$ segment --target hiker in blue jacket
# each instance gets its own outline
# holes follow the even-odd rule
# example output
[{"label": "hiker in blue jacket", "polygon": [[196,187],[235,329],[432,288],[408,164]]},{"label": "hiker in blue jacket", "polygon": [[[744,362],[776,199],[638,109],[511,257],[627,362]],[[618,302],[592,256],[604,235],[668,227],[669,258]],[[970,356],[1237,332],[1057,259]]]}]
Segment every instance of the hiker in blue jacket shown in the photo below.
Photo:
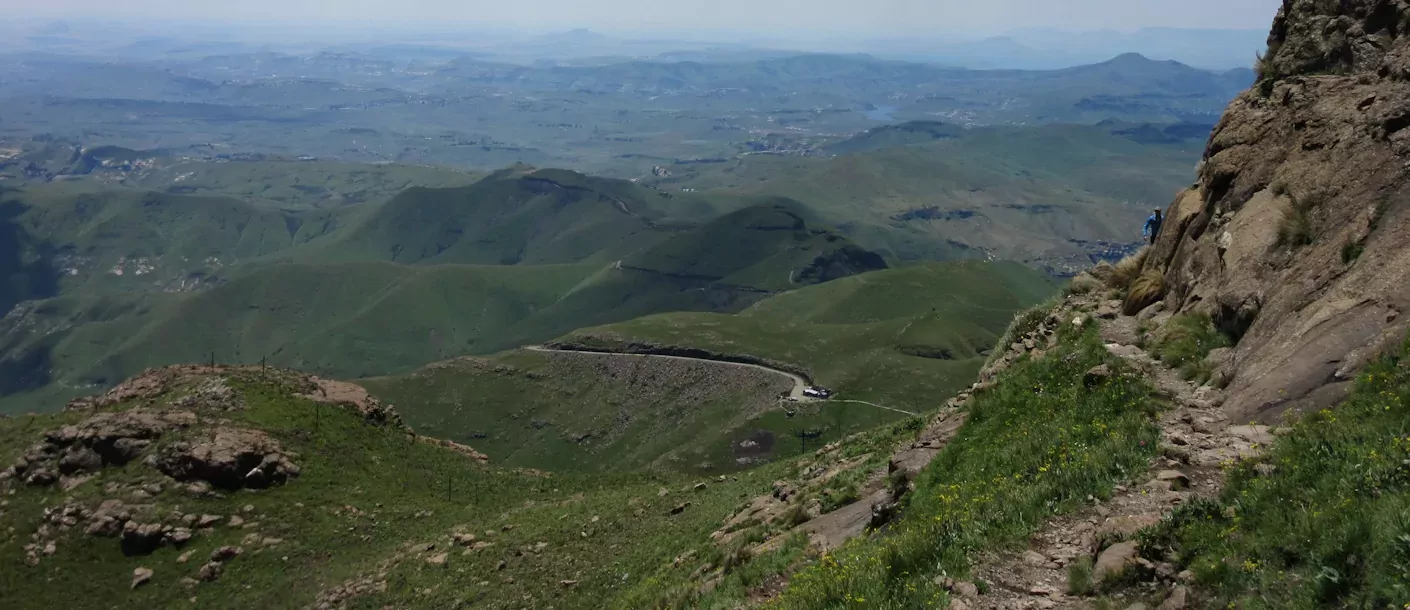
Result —
[{"label": "hiker in blue jacket", "polygon": [[1148,244],[1154,244],[1158,235],[1163,221],[1162,211],[1158,208],[1153,210],[1153,214],[1148,218],[1144,226],[1143,232],[1143,236],[1146,240]]}]

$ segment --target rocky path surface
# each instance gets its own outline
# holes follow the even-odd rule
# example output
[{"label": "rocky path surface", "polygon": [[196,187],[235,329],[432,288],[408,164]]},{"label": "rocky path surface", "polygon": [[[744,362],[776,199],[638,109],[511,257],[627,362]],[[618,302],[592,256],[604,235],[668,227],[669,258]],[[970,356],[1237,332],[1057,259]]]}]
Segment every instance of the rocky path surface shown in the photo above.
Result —
[{"label": "rocky path surface", "polygon": [[[1217,496],[1224,485],[1223,464],[1253,456],[1274,439],[1267,426],[1233,426],[1221,413],[1222,393],[1210,387],[1197,387],[1135,345],[1139,342],[1137,318],[1116,316],[1108,303],[1096,306],[1106,348],[1146,374],[1160,396],[1172,404],[1158,419],[1162,437],[1161,452],[1139,484],[1117,487],[1113,496],[1104,502],[1093,498],[1089,506],[1050,521],[1031,536],[1027,549],[981,557],[973,575],[991,585],[983,596],[969,583],[955,583],[952,587],[958,598],[955,609],[1040,609],[1092,607],[1091,599],[1069,594],[1068,566],[1095,557],[1091,580],[1097,585],[1129,568],[1153,576],[1134,593],[1143,599],[1162,598],[1158,610],[1179,610],[1187,604],[1183,584],[1190,576],[1155,558],[1139,558],[1136,542],[1129,540],[1139,530],[1158,523],[1175,508],[1196,498]],[[1141,600],[1116,598],[1116,608],[1148,608]]]}]

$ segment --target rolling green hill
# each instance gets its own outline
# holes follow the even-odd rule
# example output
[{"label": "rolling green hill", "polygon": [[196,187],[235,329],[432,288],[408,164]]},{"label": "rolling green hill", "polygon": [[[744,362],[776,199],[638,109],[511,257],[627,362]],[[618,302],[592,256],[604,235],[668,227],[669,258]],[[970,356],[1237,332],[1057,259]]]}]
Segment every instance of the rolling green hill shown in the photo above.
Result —
[{"label": "rolling green hill", "polygon": [[597,178],[567,171],[518,167],[499,171],[467,187],[436,189],[412,187],[375,209],[316,257],[352,260],[384,260],[407,264],[432,263],[512,264],[594,261],[605,263],[670,237],[672,227],[664,226],[670,217],[695,220],[709,217],[715,210],[701,199],[682,197],[676,201],[671,195],[618,180]]},{"label": "rolling green hill", "polygon": [[34,186],[0,195],[13,212],[9,222],[31,242],[27,248],[29,256],[44,259],[55,269],[61,282],[67,289],[157,291],[190,289],[226,268],[272,255],[340,230],[351,211],[291,211],[263,207],[226,197],[184,195],[113,188],[91,190],[83,187],[59,184]]},{"label": "rolling green hill", "polygon": [[746,356],[802,372],[842,393],[839,398],[881,403],[777,403],[794,385],[786,376],[747,367],[652,356],[524,351],[440,363],[407,375],[363,380],[370,391],[397,407],[418,431],[471,444],[503,463],[554,470],[595,471],[655,467],[711,472],[726,471],[796,455],[803,447],[790,433],[798,428],[821,431],[818,443],[834,441],[853,433],[930,410],[971,381],[984,359],[981,354],[998,339],[1015,312],[1048,296],[1053,286],[1039,274],[1016,263],[935,263],[867,273],[769,297],[736,314],[669,313],[578,331],[549,346],[669,354],[672,348],[694,348],[719,359]]},{"label": "rolling green hill", "polygon": [[755,369],[707,362],[602,354],[555,353],[518,350],[488,358],[463,358],[433,365],[408,375],[360,380],[372,393],[402,411],[409,424],[422,433],[474,445],[497,463],[555,471],[609,473],[647,469],[709,474],[730,473],[798,455],[806,448],[790,433],[797,429],[817,430],[822,435],[808,443],[813,446],[907,417],[901,413],[852,404],[794,406],[791,416],[779,405],[779,396],[788,393],[794,383],[785,376]]},{"label": "rolling green hill", "polygon": [[963,262],[916,265],[855,276],[774,296],[733,315],[703,312],[658,314],[621,323],[575,331],[553,344],[557,346],[648,352],[670,347],[698,348],[722,355],[747,356],[800,366],[815,382],[840,391],[843,397],[864,400],[915,412],[932,409],[972,379],[984,362],[983,354],[1001,336],[1014,313],[1047,297],[1055,288],[1045,276],[1015,263]]},{"label": "rolling green hill", "polygon": [[[672,165],[672,176],[660,180],[662,188],[692,188],[739,196],[784,196],[806,202],[824,223],[836,226],[863,247],[902,259],[994,258],[1019,261],[1065,273],[1087,268],[1098,257],[1112,257],[1139,240],[1141,222],[1153,207],[1184,187],[1206,136],[1193,128],[1167,131],[1124,124],[965,128],[931,122],[916,122],[878,128],[823,148],[837,157],[750,154],[726,162]],[[1150,131],[1173,140],[1154,143]]]},{"label": "rolling green hill", "polygon": [[[701,479],[677,473],[550,474],[483,464],[465,452],[421,441],[394,423],[363,417],[349,404],[314,403],[319,387],[304,375],[279,370],[177,370],[148,376],[135,395],[100,409],[0,420],[0,470],[5,470],[52,431],[69,424],[100,429],[108,422],[172,421],[177,426],[141,428],[153,444],[136,444],[147,459],[92,464],[84,471],[93,478],[76,486],[32,485],[4,476],[5,504],[0,509],[0,538],[0,605],[14,609],[49,608],[168,607],[196,603],[211,608],[296,608],[331,600],[358,607],[446,607],[469,604],[503,610],[521,606],[571,608],[632,607],[616,600],[629,587],[699,543],[743,497],[766,491],[782,466],[692,488]],[[262,490],[217,477],[218,469],[180,473],[159,457],[218,442],[258,461],[275,447],[298,473]],[[156,537],[123,536],[122,524],[130,519],[133,525],[156,523]],[[52,509],[70,506],[75,527],[48,525]],[[122,519],[112,535],[85,532],[105,515]],[[150,583],[132,586],[136,568],[152,570]],[[43,540],[27,564],[31,532]],[[211,400],[212,393],[229,397],[230,410]],[[162,525],[184,534],[162,538]],[[134,431],[108,428],[119,437]]]},{"label": "rolling green hill", "polygon": [[[10,377],[0,388],[0,411],[50,410],[76,394],[109,384],[151,366],[195,361],[266,362],[340,376],[391,374],[458,355],[490,353],[552,338],[576,329],[666,311],[737,311],[773,293],[885,267],[885,260],[805,218],[807,211],[797,203],[760,203],[697,225],[678,219],[706,214],[711,209],[704,199],[673,197],[623,181],[597,179],[561,170],[504,171],[468,187],[410,190],[389,202],[324,210],[276,210],[225,198],[116,190],[96,193],[44,187],[21,192],[6,223],[24,250],[5,254],[7,302],[29,301],[10,312],[0,340],[0,366]],[[58,287],[31,285],[48,275],[63,278]]]}]

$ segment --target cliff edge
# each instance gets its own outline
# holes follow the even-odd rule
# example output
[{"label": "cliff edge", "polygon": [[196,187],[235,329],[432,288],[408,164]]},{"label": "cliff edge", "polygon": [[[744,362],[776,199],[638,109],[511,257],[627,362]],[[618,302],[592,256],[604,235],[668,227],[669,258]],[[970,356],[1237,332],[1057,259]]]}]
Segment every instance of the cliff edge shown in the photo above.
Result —
[{"label": "cliff edge", "polygon": [[1285,0],[1272,26],[1268,51],[1259,61],[1260,82],[1232,102],[1211,136],[1194,185],[1179,195],[1168,209],[1166,225],[1145,263],[1144,273],[1163,275],[1166,313],[1207,313],[1237,344],[1217,365],[1228,383],[1224,412],[1232,419],[1270,421],[1291,410],[1302,411],[1330,406],[1344,397],[1355,374],[1379,353],[1404,337],[1409,322],[1402,314],[1410,297],[1410,189],[1406,177],[1410,156],[1410,48],[1410,2],[1403,0]]}]

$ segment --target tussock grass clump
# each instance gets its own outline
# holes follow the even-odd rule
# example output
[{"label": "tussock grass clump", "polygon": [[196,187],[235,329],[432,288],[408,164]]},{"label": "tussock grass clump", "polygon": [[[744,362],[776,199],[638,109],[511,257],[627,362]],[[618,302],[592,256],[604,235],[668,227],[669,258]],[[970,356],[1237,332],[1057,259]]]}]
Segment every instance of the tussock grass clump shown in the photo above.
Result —
[{"label": "tussock grass clump", "polygon": [[1345,264],[1350,264],[1358,259],[1364,253],[1365,245],[1363,240],[1357,239],[1349,239],[1343,243],[1341,252],[1342,262]]},{"label": "tussock grass clump", "polygon": [[1194,502],[1177,510],[1166,522],[1142,534],[1142,556],[1162,557],[1171,552],[1181,566],[1192,570],[1202,588],[1215,596],[1209,607],[1328,608],[1399,608],[1410,599],[1410,426],[1410,360],[1395,354],[1372,365],[1358,380],[1350,398],[1337,408],[1312,414],[1295,425],[1291,434],[1279,439],[1260,464],[1246,463],[1235,469],[1221,499]]},{"label": "tussock grass clump", "polygon": [[1144,247],[1135,253],[1123,259],[1113,266],[1112,270],[1106,282],[1110,287],[1123,290],[1128,288],[1141,274],[1149,254],[1149,247]]},{"label": "tussock grass clump", "polygon": [[1313,239],[1313,228],[1306,209],[1295,204],[1285,209],[1279,223],[1277,237],[1277,244],[1281,246],[1300,246],[1312,243]]},{"label": "tussock grass clump", "polygon": [[1070,295],[1083,295],[1092,293],[1100,290],[1105,287],[1105,283],[1088,273],[1083,273],[1074,277],[1065,288],[1064,293]]},{"label": "tussock grass clump", "polygon": [[946,595],[933,581],[939,573],[960,577],[968,572],[970,559],[980,550],[1021,541],[1048,518],[1083,505],[1088,495],[1106,497],[1116,482],[1143,471],[1158,446],[1151,390],[1138,375],[1118,375],[1090,388],[1082,383],[1085,372],[1102,363],[1118,369],[1124,366],[1104,349],[1096,328],[1080,329],[1067,325],[1059,330],[1059,344],[1042,359],[1021,361],[1003,373],[992,390],[974,398],[969,419],[956,438],[917,479],[906,510],[884,537],[855,539],[797,573],[773,607],[788,609],[839,608],[843,607],[910,608],[942,606]]},{"label": "tussock grass clump", "polygon": [[1067,592],[1071,595],[1078,596],[1086,596],[1092,594],[1095,588],[1092,574],[1094,563],[1091,557],[1085,557],[1080,560],[1069,565],[1068,570]]},{"label": "tussock grass clump", "polygon": [[1173,367],[1178,367],[1186,379],[1202,383],[1208,381],[1212,375],[1212,371],[1205,359],[1212,350],[1232,345],[1231,339],[1216,329],[1209,314],[1182,314],[1171,319],[1160,338],[1155,350],[1160,359]]},{"label": "tussock grass clump", "polygon": [[1319,188],[1302,195],[1288,194],[1292,204],[1284,210],[1279,222],[1276,245],[1296,247],[1312,244],[1316,236],[1312,216],[1313,210],[1330,199],[1332,195],[1331,191]]},{"label": "tussock grass clump", "polygon": [[1149,306],[1161,300],[1165,294],[1164,275],[1156,271],[1150,271],[1143,274],[1130,284],[1123,306],[1123,314],[1128,315],[1134,315]]}]

